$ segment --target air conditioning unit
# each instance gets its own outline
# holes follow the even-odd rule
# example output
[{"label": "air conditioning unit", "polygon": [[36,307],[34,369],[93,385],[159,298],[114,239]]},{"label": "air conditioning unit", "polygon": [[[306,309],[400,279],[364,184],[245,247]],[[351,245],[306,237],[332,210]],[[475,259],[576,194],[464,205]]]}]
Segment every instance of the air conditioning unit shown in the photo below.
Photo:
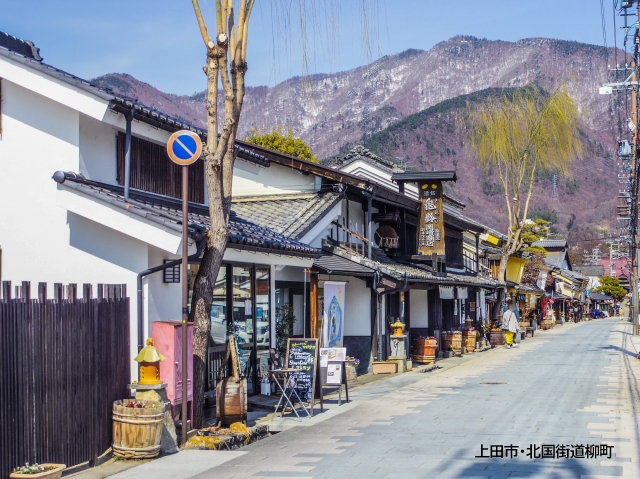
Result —
[{"label": "air conditioning unit", "polygon": [[621,3],[621,8],[625,9],[627,8],[631,8],[635,2],[635,0],[622,0]]}]

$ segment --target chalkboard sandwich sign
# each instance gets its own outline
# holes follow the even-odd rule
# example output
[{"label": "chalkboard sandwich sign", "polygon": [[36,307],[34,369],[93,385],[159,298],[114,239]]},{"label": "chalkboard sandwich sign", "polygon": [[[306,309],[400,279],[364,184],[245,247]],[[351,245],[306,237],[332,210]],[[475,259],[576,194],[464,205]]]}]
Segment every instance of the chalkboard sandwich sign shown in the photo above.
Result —
[{"label": "chalkboard sandwich sign", "polygon": [[300,399],[309,403],[312,417],[315,403],[315,399],[319,394],[321,405],[323,405],[321,384],[317,388],[316,383],[318,376],[318,339],[306,338],[289,338],[287,342],[287,367],[302,371],[297,374],[297,392]]}]

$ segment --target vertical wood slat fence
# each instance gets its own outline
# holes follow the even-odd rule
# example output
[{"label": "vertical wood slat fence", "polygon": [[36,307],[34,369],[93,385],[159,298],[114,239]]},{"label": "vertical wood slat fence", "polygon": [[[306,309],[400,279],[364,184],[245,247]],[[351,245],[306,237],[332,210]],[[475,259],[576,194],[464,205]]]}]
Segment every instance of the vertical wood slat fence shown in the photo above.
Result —
[{"label": "vertical wood slat fence", "polygon": [[126,285],[98,285],[97,298],[93,298],[91,284],[83,284],[83,298],[78,298],[77,285],[54,284],[54,299],[47,299],[47,283],[39,283],[37,298],[32,299],[30,282],[24,282],[15,288],[14,298],[10,282],[3,281],[0,302],[0,477],[7,477],[12,469],[25,463],[43,462],[64,463],[71,467],[89,461],[90,465],[111,446],[112,428],[111,414],[113,401],[131,396],[126,386],[130,381],[129,300],[126,296]]}]

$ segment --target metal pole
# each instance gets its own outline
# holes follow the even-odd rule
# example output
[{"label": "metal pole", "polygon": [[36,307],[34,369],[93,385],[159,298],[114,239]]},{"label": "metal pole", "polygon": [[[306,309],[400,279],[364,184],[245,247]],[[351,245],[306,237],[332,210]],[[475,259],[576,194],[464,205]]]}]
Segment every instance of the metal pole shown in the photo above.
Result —
[{"label": "metal pole", "polygon": [[125,200],[129,200],[130,181],[131,167],[131,145],[132,141],[131,134],[131,125],[133,117],[133,110],[125,116],[126,124],[125,153],[125,165],[124,188],[124,194]]},{"label": "metal pole", "polygon": [[182,173],[182,266],[182,369],[182,410],[181,414],[182,424],[181,444],[185,444],[187,440],[187,417],[188,377],[188,329],[187,325],[188,311],[188,166],[182,166]]},{"label": "metal pole", "polygon": [[372,235],[372,192],[367,198],[367,237],[368,241],[367,250],[367,256],[370,260],[372,257],[372,244],[373,240]]},{"label": "metal pole", "polygon": [[[632,64],[633,71],[632,80],[632,120],[636,126],[633,133],[633,166],[634,180],[632,198],[632,219],[633,223],[632,234],[632,274],[630,275],[633,281],[632,286],[633,334],[638,336],[638,319],[640,308],[638,290],[638,185],[638,129],[638,116],[637,105],[638,97],[637,68],[638,66],[635,61]],[[634,39],[634,47],[635,53],[634,58],[637,58],[638,50],[638,28],[636,25],[636,31]],[[640,19],[640,1],[637,6],[637,13]]]}]

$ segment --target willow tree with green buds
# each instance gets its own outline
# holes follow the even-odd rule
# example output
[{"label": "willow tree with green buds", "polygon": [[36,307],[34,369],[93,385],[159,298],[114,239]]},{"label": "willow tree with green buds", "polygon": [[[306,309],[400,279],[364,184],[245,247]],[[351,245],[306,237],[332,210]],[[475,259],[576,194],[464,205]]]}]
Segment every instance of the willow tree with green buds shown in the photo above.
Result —
[{"label": "willow tree with green buds", "polygon": [[536,175],[546,171],[567,175],[570,163],[583,154],[578,127],[578,109],[565,88],[558,88],[550,93],[546,93],[534,87],[528,87],[508,96],[490,100],[470,111],[471,127],[470,145],[480,165],[488,171],[497,172],[503,189],[508,218],[507,240],[502,244],[498,280],[504,283],[507,264],[509,257],[521,251],[525,245],[522,234],[528,216],[530,203],[534,190]]},{"label": "willow tree with green buds", "polygon": [[[234,148],[245,92],[246,59],[249,22],[255,0],[215,0],[216,18],[214,34],[210,34],[201,11],[198,0],[191,0],[206,50],[206,60],[204,71],[207,77],[207,95],[206,99],[207,121],[207,137],[201,157],[204,163],[211,223],[206,245],[194,285],[190,314],[194,324],[194,368],[193,375],[194,405],[192,423],[193,427],[201,427],[203,420],[204,387],[208,346],[211,327],[210,314],[216,280],[226,248],[231,207],[233,172],[235,157]],[[222,103],[218,103],[219,85],[222,85]],[[223,111],[219,114],[219,105]]]}]

